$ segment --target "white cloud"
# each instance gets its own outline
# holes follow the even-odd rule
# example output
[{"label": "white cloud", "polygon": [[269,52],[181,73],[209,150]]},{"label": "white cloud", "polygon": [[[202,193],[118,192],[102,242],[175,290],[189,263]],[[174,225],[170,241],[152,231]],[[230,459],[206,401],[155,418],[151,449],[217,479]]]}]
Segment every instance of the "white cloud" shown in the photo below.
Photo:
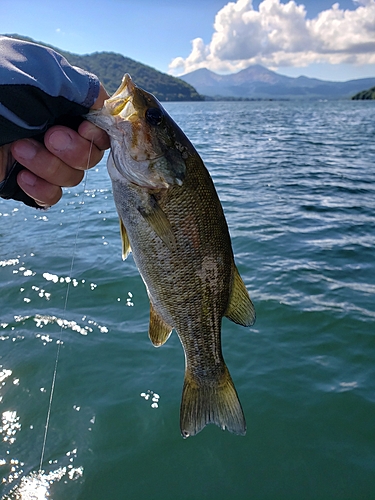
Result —
[{"label": "white cloud", "polygon": [[213,35],[209,44],[205,45],[201,38],[197,38],[192,41],[192,50],[188,58],[177,57],[170,63],[170,73],[181,74],[205,67],[218,72],[238,71],[252,64],[261,64],[274,69],[283,66],[306,66],[313,63],[324,63],[375,64],[375,0],[353,0],[357,5],[355,10],[342,10],[337,2],[328,10],[322,11],[315,19],[307,19],[305,6],[292,0],[282,4],[280,0],[262,0],[257,11],[253,8],[252,0],[238,0],[224,6],[216,15]]}]

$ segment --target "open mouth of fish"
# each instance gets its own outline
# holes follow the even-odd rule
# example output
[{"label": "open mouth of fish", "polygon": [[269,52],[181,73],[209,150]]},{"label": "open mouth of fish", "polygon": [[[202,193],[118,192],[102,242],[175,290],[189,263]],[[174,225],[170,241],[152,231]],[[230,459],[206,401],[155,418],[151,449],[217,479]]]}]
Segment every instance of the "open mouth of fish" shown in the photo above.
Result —
[{"label": "open mouth of fish", "polygon": [[110,98],[106,100],[104,105],[106,112],[118,122],[125,121],[131,124],[133,139],[129,148],[129,153],[133,160],[138,161],[150,160],[154,161],[163,157],[163,153],[156,151],[146,127],[143,125],[144,121],[144,115],[147,111],[148,107],[139,94],[142,94],[143,91],[134,84],[129,74],[125,74],[119,87],[116,91]]},{"label": "open mouth of fish", "polygon": [[129,74],[125,74],[123,78],[120,87],[116,91],[110,98],[106,100],[105,105],[108,112],[113,116],[121,115],[122,119],[131,121],[136,118],[138,114],[133,104],[132,100],[136,86],[133,82]]}]

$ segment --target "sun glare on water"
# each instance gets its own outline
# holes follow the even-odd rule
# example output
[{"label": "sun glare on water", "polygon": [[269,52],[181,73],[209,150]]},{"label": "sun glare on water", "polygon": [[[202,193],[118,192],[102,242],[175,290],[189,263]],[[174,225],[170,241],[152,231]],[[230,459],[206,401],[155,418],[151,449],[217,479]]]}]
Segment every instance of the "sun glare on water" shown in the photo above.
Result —
[{"label": "sun glare on water", "polygon": [[61,467],[47,474],[43,471],[33,472],[26,476],[22,477],[20,485],[13,489],[9,495],[5,496],[2,500],[47,500],[50,496],[50,489],[52,485],[65,477],[71,480],[77,479],[83,475],[83,467],[68,469],[65,467]]}]

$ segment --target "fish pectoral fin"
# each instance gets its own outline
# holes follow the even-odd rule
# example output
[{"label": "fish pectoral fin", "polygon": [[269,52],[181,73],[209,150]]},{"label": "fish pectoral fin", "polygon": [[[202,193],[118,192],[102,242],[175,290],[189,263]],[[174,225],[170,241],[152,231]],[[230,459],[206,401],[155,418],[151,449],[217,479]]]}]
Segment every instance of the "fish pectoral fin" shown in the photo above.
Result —
[{"label": "fish pectoral fin", "polygon": [[130,243],[128,237],[126,229],[121,218],[119,219],[120,225],[120,232],[122,243],[122,259],[125,260],[131,251]]},{"label": "fish pectoral fin", "polygon": [[167,217],[163,211],[160,207],[155,198],[151,194],[150,198],[150,202],[147,207],[142,207],[138,208],[140,213],[155,232],[170,250],[174,250],[176,247],[176,240],[174,235],[172,229],[171,225]]},{"label": "fish pectoral fin", "polygon": [[154,306],[150,302],[150,308],[149,331],[149,337],[151,341],[155,347],[159,347],[165,343],[168,339],[173,329],[170,325],[169,325],[161,318],[160,314],[155,311]]},{"label": "fish pectoral fin", "polygon": [[186,369],[180,410],[180,425],[181,433],[184,438],[195,435],[203,429],[208,423],[214,423],[224,430],[226,429],[231,432],[238,435],[246,435],[246,424],[242,408],[235,388],[226,365],[224,371],[214,382],[212,378],[206,380],[202,377],[195,377],[189,369]]},{"label": "fish pectoral fin", "polygon": [[224,315],[229,319],[235,323],[245,326],[252,326],[255,322],[256,316],[255,309],[245,285],[236,267],[234,270],[234,275],[231,293],[228,306]]}]

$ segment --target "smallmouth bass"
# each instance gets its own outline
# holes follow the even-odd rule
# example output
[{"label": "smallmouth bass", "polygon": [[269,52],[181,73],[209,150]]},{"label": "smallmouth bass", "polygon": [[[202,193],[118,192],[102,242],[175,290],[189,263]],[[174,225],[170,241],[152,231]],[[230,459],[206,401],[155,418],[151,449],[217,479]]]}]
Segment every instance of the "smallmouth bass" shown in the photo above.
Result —
[{"label": "smallmouth bass", "polygon": [[108,158],[108,171],[112,181],[115,204],[119,215],[124,260],[131,250],[135,261],[146,287],[150,303],[149,337],[156,347],[163,345],[175,328],[185,352],[185,375],[180,412],[180,427],[183,438],[199,433],[209,422],[236,434],[246,434],[246,423],[237,393],[222,355],[221,342],[221,323],[224,316],[241,325],[250,326],[255,322],[255,309],[235,264],[227,223],[211,177],[194,147],[155,97],[135,85],[129,75],[125,75],[121,85],[112,97],[107,100],[101,110],[90,112],[87,118],[110,134],[111,152]]}]

